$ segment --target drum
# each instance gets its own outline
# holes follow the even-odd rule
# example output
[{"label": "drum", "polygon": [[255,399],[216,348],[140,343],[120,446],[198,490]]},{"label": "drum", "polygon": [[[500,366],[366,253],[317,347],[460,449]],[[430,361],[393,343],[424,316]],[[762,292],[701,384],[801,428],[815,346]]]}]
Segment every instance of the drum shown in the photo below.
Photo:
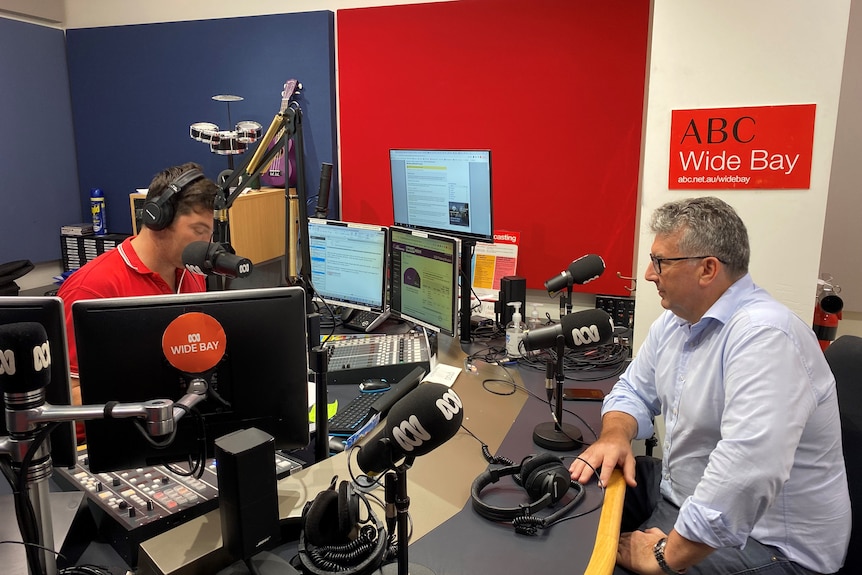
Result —
[{"label": "drum", "polygon": [[247,147],[246,143],[239,140],[238,135],[236,131],[218,131],[211,142],[211,152],[221,155],[228,155],[241,154],[245,152]]},{"label": "drum", "polygon": [[191,138],[198,141],[207,142],[212,142],[219,130],[218,126],[214,124],[206,122],[198,122],[190,125],[189,132]]},{"label": "drum", "polygon": [[239,141],[245,143],[253,143],[262,136],[262,127],[259,123],[251,121],[242,121],[236,124],[236,130]]}]

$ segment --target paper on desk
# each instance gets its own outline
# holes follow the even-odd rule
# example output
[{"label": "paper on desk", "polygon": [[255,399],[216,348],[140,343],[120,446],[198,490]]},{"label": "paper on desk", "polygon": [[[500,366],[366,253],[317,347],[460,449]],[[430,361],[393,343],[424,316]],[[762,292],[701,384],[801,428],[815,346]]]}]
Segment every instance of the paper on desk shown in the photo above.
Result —
[{"label": "paper on desk", "polygon": [[448,387],[452,386],[461,372],[461,368],[439,363],[433,369],[423,380],[423,382],[431,382],[444,384]]}]

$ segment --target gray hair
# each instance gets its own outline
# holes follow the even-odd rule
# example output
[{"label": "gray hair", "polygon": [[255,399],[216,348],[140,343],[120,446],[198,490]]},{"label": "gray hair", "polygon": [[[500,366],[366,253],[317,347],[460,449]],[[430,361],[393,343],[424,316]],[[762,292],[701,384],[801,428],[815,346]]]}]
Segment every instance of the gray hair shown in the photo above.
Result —
[{"label": "gray hair", "polygon": [[750,249],[747,229],[739,216],[733,208],[725,202],[715,197],[697,197],[666,203],[660,207],[653,213],[650,224],[651,231],[657,235],[671,235],[681,231],[679,247],[683,255],[695,256],[704,255],[714,256],[726,265],[731,276],[737,278],[748,272]]}]

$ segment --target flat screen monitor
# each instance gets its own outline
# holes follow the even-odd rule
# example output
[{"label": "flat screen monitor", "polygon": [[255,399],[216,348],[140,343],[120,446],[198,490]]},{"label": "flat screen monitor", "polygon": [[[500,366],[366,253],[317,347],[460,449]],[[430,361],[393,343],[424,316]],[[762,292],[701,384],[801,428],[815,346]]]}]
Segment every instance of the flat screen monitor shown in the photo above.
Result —
[{"label": "flat screen monitor", "polygon": [[[208,383],[207,398],[195,407],[200,417],[191,412],[179,419],[175,437],[168,447],[153,447],[131,419],[101,419],[85,422],[90,469],[97,472],[133,468],[195,458],[200,461],[203,446],[207,457],[213,457],[215,438],[237,430],[254,427],[273,436],[277,450],[305,447],[309,440],[305,291],[297,286],[200,293],[77,301],[72,308],[78,352],[82,399],[86,405],[113,402],[142,402],[155,399],[179,400],[186,392],[192,377],[203,377]],[[164,443],[165,436],[154,439]]]},{"label": "flat screen monitor", "polygon": [[456,332],[458,305],[458,291],[460,240],[449,236],[431,233],[421,230],[390,227],[390,308],[393,313],[405,319],[453,337]]},{"label": "flat screen monitor", "polygon": [[390,169],[393,199],[394,225],[403,227],[423,229],[437,232],[467,240],[493,241],[492,193],[491,180],[491,154],[489,150],[445,150],[391,149],[390,154]]},{"label": "flat screen monitor", "polygon": [[[71,393],[63,303],[57,297],[35,297],[5,296],[0,298],[0,325],[22,322],[33,322],[41,324],[47,333],[51,358],[50,383],[46,390],[45,401],[52,405],[71,405]],[[55,466],[68,467],[76,464],[76,443],[74,422],[63,422],[51,433],[50,444],[52,461]],[[4,416],[0,420],[0,436],[9,435]],[[5,414],[5,407],[2,394],[0,394],[0,410]]]},{"label": "flat screen monitor", "polygon": [[378,312],[385,311],[387,295],[387,248],[388,227],[382,226],[309,218],[308,229],[311,265],[311,278],[316,294],[329,304]]}]

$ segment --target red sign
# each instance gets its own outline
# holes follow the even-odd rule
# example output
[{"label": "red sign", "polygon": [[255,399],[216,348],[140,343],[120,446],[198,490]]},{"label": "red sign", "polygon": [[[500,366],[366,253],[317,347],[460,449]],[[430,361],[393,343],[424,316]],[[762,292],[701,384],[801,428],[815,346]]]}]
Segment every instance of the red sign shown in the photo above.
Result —
[{"label": "red sign", "polygon": [[166,328],[162,338],[162,345],[164,354],[170,364],[177,369],[183,372],[193,374],[203,373],[215,366],[220,362],[225,352],[226,342],[226,334],[220,323],[214,317],[198,312],[189,312],[175,318]]},{"label": "red sign", "polygon": [[673,110],[672,115],[670,147],[669,189],[809,189],[816,104],[687,110]]}]

